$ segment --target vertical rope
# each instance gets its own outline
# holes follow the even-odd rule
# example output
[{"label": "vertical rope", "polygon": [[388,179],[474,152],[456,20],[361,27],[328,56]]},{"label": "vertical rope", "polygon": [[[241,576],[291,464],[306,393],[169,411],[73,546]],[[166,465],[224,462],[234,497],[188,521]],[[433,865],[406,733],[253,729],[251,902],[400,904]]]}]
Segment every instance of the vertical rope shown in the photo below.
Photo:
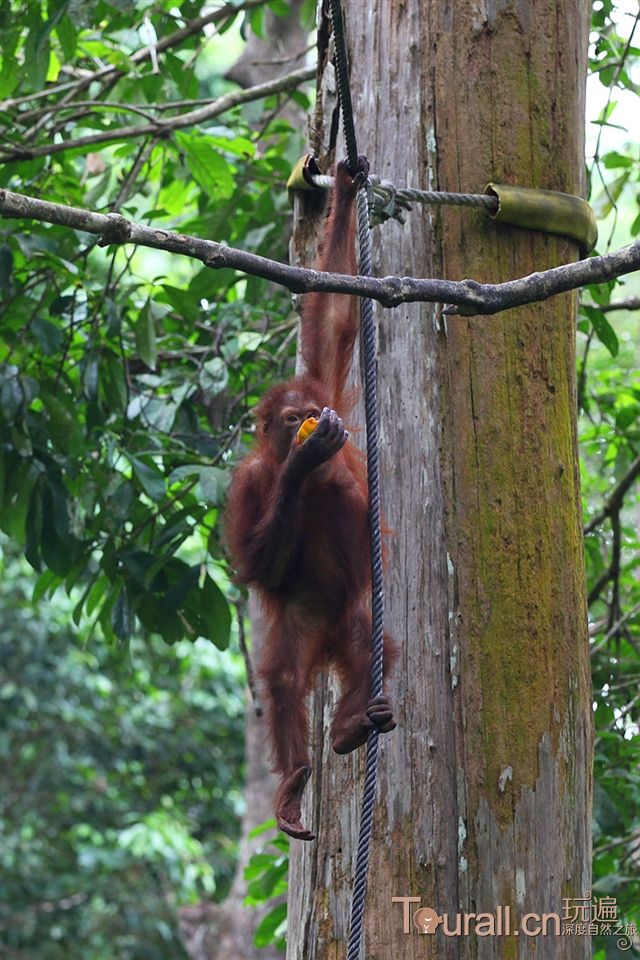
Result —
[{"label": "vertical rope", "polygon": [[[380,504],[377,402],[376,334],[372,299],[363,298],[361,302],[361,340],[363,356],[369,502],[369,529],[372,584],[372,641],[371,696],[382,695],[383,679],[384,601]],[[360,960],[362,954],[364,913],[378,761],[379,731],[375,727],[368,733],[365,778],[353,890],[347,960]],[[360,260],[359,267],[360,273],[365,276],[371,276],[371,246],[366,185],[358,190],[357,203]]]},{"label": "vertical rope", "polygon": [[[383,676],[384,608],[378,447],[376,335],[372,299],[361,298],[361,342],[364,372],[364,391],[369,501],[369,529],[371,576],[372,636],[371,697],[382,695]],[[353,889],[347,960],[361,960],[363,944],[363,926],[378,759],[379,731],[375,727],[370,730],[367,741],[365,777]],[[345,38],[340,0],[330,0],[334,39],[337,82],[349,170],[354,176],[358,167],[358,152],[354,126]],[[366,185],[362,183],[357,194],[359,269],[361,275],[370,276],[372,272],[370,228]]]},{"label": "vertical rope", "polygon": [[[378,419],[377,378],[377,342],[372,299],[361,298],[361,338],[364,373],[364,394],[367,452],[367,472],[369,495],[369,530],[372,585],[372,645],[371,694],[374,698],[382,694],[383,684],[384,585],[383,580],[380,496]],[[359,254],[359,269],[362,276],[372,276],[371,242],[366,184],[358,189],[357,200]]]},{"label": "vertical rope", "polygon": [[346,53],[346,45],[343,20],[340,0],[330,0],[330,7],[335,49],[335,62],[339,103],[341,110],[349,171],[354,175],[357,169],[358,155],[352,108],[349,75],[348,61]]}]

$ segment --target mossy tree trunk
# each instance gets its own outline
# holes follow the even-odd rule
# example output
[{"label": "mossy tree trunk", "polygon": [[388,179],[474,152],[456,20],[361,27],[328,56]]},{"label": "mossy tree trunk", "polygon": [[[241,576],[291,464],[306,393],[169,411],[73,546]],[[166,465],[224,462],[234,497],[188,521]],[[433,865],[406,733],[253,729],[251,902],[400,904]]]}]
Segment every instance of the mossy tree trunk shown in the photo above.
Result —
[{"label": "mossy tree trunk", "polygon": [[[589,936],[445,936],[403,932],[403,907],[391,897],[413,896],[439,914],[478,913],[509,905],[514,929],[523,913],[563,913],[563,898],[580,898],[590,889],[591,707],[575,422],[575,296],[568,295],[491,318],[446,318],[433,305],[404,305],[390,312],[377,308],[384,510],[391,533],[386,583],[388,628],[403,650],[391,689],[400,729],[383,738],[368,892],[365,955],[376,960],[415,958],[589,957]],[[358,136],[374,172],[398,184],[479,193],[489,181],[581,193],[583,186],[583,128],[588,18],[585,0],[540,0],[475,3],[438,0],[355,0],[345,5]],[[306,822],[320,834],[316,844],[293,843],[288,959],[335,960],[345,954],[364,755],[334,758],[324,737],[334,696],[331,684],[322,684],[314,700],[315,767],[307,792]],[[571,241],[487,222],[480,213],[447,209],[441,214],[416,206],[405,226],[390,223],[374,231],[375,273],[502,281],[574,259],[579,252]],[[331,66],[325,64],[313,149],[327,152],[333,106]]]}]

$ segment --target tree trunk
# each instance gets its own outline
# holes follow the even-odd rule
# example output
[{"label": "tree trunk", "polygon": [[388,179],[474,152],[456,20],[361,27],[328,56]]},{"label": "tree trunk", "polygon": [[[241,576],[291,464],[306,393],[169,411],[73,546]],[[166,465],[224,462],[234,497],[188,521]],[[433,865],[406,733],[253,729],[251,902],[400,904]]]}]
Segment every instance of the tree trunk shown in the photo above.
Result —
[{"label": "tree trunk", "polygon": [[280,76],[301,66],[308,49],[308,32],[301,19],[302,0],[290,0],[290,12],[285,16],[277,15],[268,8],[265,13],[264,33],[262,37],[251,31],[240,57],[227,72],[226,77],[242,87],[248,87]]},{"label": "tree trunk", "polygon": [[[378,800],[374,821],[365,928],[365,956],[379,960],[413,958],[590,957],[589,936],[515,936],[522,914],[563,913],[563,898],[581,898],[590,890],[591,707],[575,422],[575,297],[571,294],[491,318],[446,318],[430,304],[407,304],[378,314],[383,501],[388,526],[387,627],[403,649],[391,690],[400,729],[381,739]],[[356,0],[343,6],[350,45],[356,130],[373,172],[400,185],[479,193],[489,181],[580,193],[582,186],[584,101],[588,20],[585,2],[459,3],[411,0]],[[315,759],[303,820],[319,833],[317,844],[293,843],[288,958],[311,960],[345,957],[364,756],[334,757],[324,737],[334,692],[324,684],[314,702]],[[373,232],[375,273],[502,281],[577,258],[571,241],[489,222],[478,212],[447,209],[441,214],[416,206],[404,227],[392,222]],[[511,933],[491,936],[447,936],[442,926],[422,939],[411,919],[418,907],[432,908],[454,928],[456,913],[491,913],[510,906]],[[330,105],[325,101],[325,144],[328,138]],[[392,896],[417,898],[411,903],[392,903]],[[330,67],[324,73],[323,89],[331,88]]]}]

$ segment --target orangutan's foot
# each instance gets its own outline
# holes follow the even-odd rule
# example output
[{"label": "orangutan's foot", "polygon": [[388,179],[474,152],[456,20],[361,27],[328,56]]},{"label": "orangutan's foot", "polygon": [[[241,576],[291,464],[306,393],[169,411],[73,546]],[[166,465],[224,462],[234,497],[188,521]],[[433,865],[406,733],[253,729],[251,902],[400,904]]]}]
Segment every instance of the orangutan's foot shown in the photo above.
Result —
[{"label": "orangutan's foot", "polygon": [[369,732],[373,727],[377,727],[380,733],[387,733],[394,729],[396,725],[388,700],[384,695],[369,700],[364,714],[360,717],[351,717],[341,723],[334,723],[332,744],[335,752],[339,754],[346,754],[359,747],[366,742]]},{"label": "orangutan's foot", "polygon": [[280,783],[275,796],[275,811],[278,828],[293,838],[303,840],[315,840],[315,835],[304,827],[301,822],[301,798],[311,771],[309,765],[302,765]]}]

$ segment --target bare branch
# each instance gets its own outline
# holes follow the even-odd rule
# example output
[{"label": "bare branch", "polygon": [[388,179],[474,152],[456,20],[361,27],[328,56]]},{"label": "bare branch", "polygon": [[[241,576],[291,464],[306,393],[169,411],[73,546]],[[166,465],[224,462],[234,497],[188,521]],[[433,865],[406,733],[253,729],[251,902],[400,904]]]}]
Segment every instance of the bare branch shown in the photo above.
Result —
[{"label": "bare branch", "polygon": [[249,690],[256,717],[260,717],[264,714],[255,678],[255,674],[250,652],[247,645],[245,627],[244,623],[246,614],[246,602],[244,597],[240,597],[239,599],[232,602],[236,610],[238,630],[238,634],[239,646],[245,665],[247,685]]},{"label": "bare branch", "polygon": [[95,100],[81,100],[61,101],[20,114],[20,121],[24,122],[38,119],[45,114],[52,116],[58,113],[67,112],[76,112],[80,117],[101,110],[124,113],[128,112],[137,114],[149,122],[153,120],[152,112],[155,108],[150,104],[143,109],[138,106],[124,103],[97,99]]},{"label": "bare branch", "polygon": [[627,300],[617,301],[597,307],[603,312],[608,312],[620,310],[626,310],[631,311],[640,309],[640,297],[632,297]]},{"label": "bare branch", "polygon": [[620,514],[626,494],[640,474],[640,455],[631,465],[629,469],[608,498],[601,510],[584,529],[584,535],[589,535],[606,517],[610,520],[612,531],[611,561],[608,567],[600,576],[588,595],[588,606],[597,600],[608,583],[612,583],[612,591],[606,627],[608,639],[615,631],[615,623],[621,624],[620,613],[620,577],[622,540]]},{"label": "bare branch", "polygon": [[139,124],[116,128],[80,138],[32,147],[20,146],[4,151],[0,156],[0,163],[7,163],[60,153],[71,149],[83,147],[94,147],[98,144],[115,142],[144,136],[167,137],[175,130],[201,124],[238,105],[297,88],[300,84],[313,78],[316,72],[316,67],[300,69],[282,77],[251,87],[234,91],[220,97],[203,107],[188,112],[173,118],[152,120],[149,124]]},{"label": "bare branch", "polygon": [[455,281],[392,276],[381,278],[342,275],[291,266],[213,241],[139,224],[115,214],[106,215],[50,202],[0,189],[0,214],[7,218],[30,219],[57,224],[98,235],[101,245],[131,243],[190,257],[213,269],[228,268],[275,282],[297,293],[315,291],[367,296],[387,307],[394,307],[404,302],[431,302],[455,305],[458,309],[448,307],[445,314],[488,315],[529,303],[540,301],[587,284],[599,283],[640,269],[640,240],[613,253],[580,261],[500,284],[482,284],[472,280]]},{"label": "bare branch", "polygon": [[583,532],[585,536],[589,534],[607,518],[620,511],[626,494],[635,481],[640,477],[640,455],[633,462],[626,473],[622,478],[608,498],[601,509],[590,521],[585,527]]}]

